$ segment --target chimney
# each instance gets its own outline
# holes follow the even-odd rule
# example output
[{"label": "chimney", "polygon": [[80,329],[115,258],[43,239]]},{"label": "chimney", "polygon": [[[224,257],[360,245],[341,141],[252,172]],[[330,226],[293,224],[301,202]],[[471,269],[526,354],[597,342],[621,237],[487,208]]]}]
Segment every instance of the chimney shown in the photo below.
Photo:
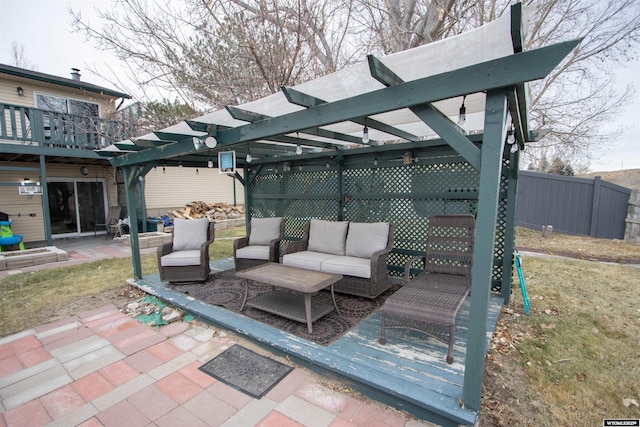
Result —
[{"label": "chimney", "polygon": [[71,77],[74,80],[80,80],[80,69],[76,68],[72,68]]}]

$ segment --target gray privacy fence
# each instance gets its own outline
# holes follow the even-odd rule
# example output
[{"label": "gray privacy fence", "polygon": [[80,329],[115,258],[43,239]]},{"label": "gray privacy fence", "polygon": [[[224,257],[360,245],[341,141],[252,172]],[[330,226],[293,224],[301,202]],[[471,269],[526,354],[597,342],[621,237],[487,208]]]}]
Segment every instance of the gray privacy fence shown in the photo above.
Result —
[{"label": "gray privacy fence", "polygon": [[554,231],[565,233],[591,236],[601,238],[624,239],[629,200],[632,190],[597,178],[590,179],[524,171],[519,171],[516,225],[532,228],[540,228],[546,225],[552,225]]}]

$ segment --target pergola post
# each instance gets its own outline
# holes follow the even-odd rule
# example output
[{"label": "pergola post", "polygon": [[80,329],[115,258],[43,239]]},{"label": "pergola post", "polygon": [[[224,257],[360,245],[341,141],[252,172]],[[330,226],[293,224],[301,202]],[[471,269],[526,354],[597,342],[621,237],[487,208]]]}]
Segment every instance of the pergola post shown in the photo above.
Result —
[{"label": "pergola post", "polygon": [[40,174],[40,178],[42,189],[42,199],[41,197],[43,211],[43,215],[45,238],[47,242],[47,245],[52,246],[53,244],[50,215],[49,197],[47,177],[46,168],[46,155],[39,155]]},{"label": "pergola post", "polygon": [[138,235],[138,224],[136,200],[135,195],[133,190],[137,184],[134,171],[135,166],[127,165],[123,167],[127,207],[130,223],[130,234],[129,234],[134,277],[137,279],[142,279],[142,273],[139,242]]},{"label": "pergola post", "polygon": [[503,148],[507,130],[506,119],[508,114],[506,89],[488,90],[486,101],[484,135],[481,153],[481,165],[474,250],[474,261],[472,275],[468,337],[466,353],[463,393],[463,400],[465,407],[476,411],[480,409],[486,340],[489,298],[492,276],[497,214],[499,199]]},{"label": "pergola post", "polygon": [[505,230],[503,256],[503,261],[502,265],[503,271],[501,285],[501,295],[505,305],[510,303],[512,295],[512,278],[513,256],[515,245],[515,230],[517,203],[517,196],[518,174],[520,149],[515,153],[510,153],[509,171],[507,193],[507,203],[505,215]]}]

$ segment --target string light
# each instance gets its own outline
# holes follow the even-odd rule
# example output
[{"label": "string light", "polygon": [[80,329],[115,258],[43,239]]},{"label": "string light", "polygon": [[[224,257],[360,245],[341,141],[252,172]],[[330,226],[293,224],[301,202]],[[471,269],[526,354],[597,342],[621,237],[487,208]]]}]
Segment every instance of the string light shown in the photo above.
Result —
[{"label": "string light", "polygon": [[362,140],[362,141],[364,144],[368,144],[370,139],[369,138],[369,134],[367,125],[365,124],[363,131]]},{"label": "string light", "polygon": [[460,107],[459,111],[458,124],[461,125],[465,123],[466,119],[466,109],[465,105],[466,95],[464,95],[463,98],[462,104]]},{"label": "string light", "polygon": [[298,143],[296,149],[296,154],[298,155],[302,154],[303,151],[301,146],[300,143]]}]

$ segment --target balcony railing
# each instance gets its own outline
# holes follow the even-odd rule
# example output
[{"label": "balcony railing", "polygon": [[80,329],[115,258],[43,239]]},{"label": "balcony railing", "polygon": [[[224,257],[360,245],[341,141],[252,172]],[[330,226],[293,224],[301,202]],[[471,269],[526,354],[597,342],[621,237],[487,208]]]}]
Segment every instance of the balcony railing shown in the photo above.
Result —
[{"label": "balcony railing", "polygon": [[1,104],[2,112],[0,116],[0,140],[15,141],[27,145],[37,145],[41,147],[53,147],[75,149],[94,150],[103,148],[115,142],[121,141],[136,135],[136,124],[135,120],[125,121],[55,112],[29,107]]}]

